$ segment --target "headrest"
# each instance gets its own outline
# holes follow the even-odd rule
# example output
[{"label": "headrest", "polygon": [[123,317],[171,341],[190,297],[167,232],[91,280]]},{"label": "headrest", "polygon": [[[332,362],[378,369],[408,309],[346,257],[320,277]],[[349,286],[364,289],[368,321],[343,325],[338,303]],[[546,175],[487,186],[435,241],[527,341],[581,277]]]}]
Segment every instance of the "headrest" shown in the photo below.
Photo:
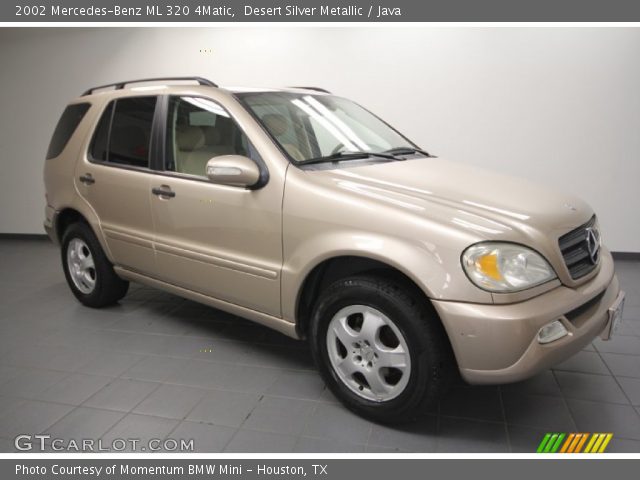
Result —
[{"label": "headrest", "polygon": [[209,146],[213,146],[221,144],[222,136],[220,132],[216,127],[212,126],[205,126],[201,127],[203,131],[205,140],[205,144]]},{"label": "headrest", "polygon": [[273,113],[263,115],[261,118],[267,128],[273,135],[278,136],[282,136],[288,129],[287,119],[283,116],[284,115]]},{"label": "headrest", "polygon": [[176,130],[176,140],[179,151],[193,151],[203,146],[205,141],[204,134],[200,127],[184,125],[182,126],[178,126]]}]

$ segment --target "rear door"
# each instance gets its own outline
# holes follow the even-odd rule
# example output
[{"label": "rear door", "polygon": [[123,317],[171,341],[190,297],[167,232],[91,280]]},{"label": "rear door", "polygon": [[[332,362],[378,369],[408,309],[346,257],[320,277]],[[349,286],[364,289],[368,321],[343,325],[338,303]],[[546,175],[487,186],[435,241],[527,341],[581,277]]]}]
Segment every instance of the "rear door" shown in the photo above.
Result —
[{"label": "rear door", "polygon": [[151,167],[154,121],[158,100],[157,96],[122,97],[107,104],[97,126],[84,161],[77,163],[75,180],[79,192],[87,200],[98,215],[104,235],[114,263],[138,272],[152,275],[156,273],[153,239],[154,231],[152,220],[150,199],[153,174]]}]

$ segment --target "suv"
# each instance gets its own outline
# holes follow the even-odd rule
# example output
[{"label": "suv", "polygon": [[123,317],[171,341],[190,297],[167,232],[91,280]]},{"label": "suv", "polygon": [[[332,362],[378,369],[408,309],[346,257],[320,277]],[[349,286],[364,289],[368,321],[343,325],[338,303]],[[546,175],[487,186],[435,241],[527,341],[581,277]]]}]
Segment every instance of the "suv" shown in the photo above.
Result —
[{"label": "suv", "polygon": [[129,281],[147,284],[263,324],[294,338],[307,339],[322,376],[334,394],[352,410],[379,421],[410,419],[438,398],[457,370],[470,384],[494,384],[522,380],[573,355],[599,335],[606,339],[621,316],[623,300],[610,252],[601,245],[597,219],[590,207],[579,199],[520,180],[435,158],[358,104],[316,88],[261,89],[222,88],[203,78],[170,78],[125,82],[93,88],[69,104],[55,129],[44,170],[47,203],[45,227],[51,239],[61,245],[62,266],[71,291],[83,305],[99,308],[115,303],[126,294]]}]

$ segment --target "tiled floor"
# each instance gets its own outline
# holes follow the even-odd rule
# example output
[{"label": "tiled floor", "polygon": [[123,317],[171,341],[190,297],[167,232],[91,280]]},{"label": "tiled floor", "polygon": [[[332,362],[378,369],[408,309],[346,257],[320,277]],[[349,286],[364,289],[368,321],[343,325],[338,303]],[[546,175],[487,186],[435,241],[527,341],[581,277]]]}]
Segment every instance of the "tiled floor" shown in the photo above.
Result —
[{"label": "tiled floor", "polygon": [[0,451],[11,451],[15,435],[46,433],[65,439],[102,438],[106,445],[116,438],[193,438],[198,451],[419,452],[532,452],[546,431],[614,432],[609,452],[640,452],[640,262],[618,262],[618,275],[627,292],[626,325],[611,342],[598,341],[565,363],[526,382],[500,387],[456,386],[438,408],[415,423],[398,428],[375,425],[348,412],[327,391],[314,369],[305,345],[238,318],[159,291],[132,285],[131,293],[116,307],[96,311],[78,305],[67,288],[61,270],[57,248],[44,240],[0,240]]}]

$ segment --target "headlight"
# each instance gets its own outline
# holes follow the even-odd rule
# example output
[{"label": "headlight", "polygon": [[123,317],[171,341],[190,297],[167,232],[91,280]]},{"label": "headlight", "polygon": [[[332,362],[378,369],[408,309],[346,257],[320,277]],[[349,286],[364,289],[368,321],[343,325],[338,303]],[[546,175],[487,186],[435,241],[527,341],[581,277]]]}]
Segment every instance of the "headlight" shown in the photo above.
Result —
[{"label": "headlight", "polygon": [[530,288],[556,278],[555,272],[545,259],[533,250],[520,245],[508,243],[487,242],[474,245],[464,251],[462,257],[462,265],[470,280],[481,288],[494,292],[508,293]]}]

